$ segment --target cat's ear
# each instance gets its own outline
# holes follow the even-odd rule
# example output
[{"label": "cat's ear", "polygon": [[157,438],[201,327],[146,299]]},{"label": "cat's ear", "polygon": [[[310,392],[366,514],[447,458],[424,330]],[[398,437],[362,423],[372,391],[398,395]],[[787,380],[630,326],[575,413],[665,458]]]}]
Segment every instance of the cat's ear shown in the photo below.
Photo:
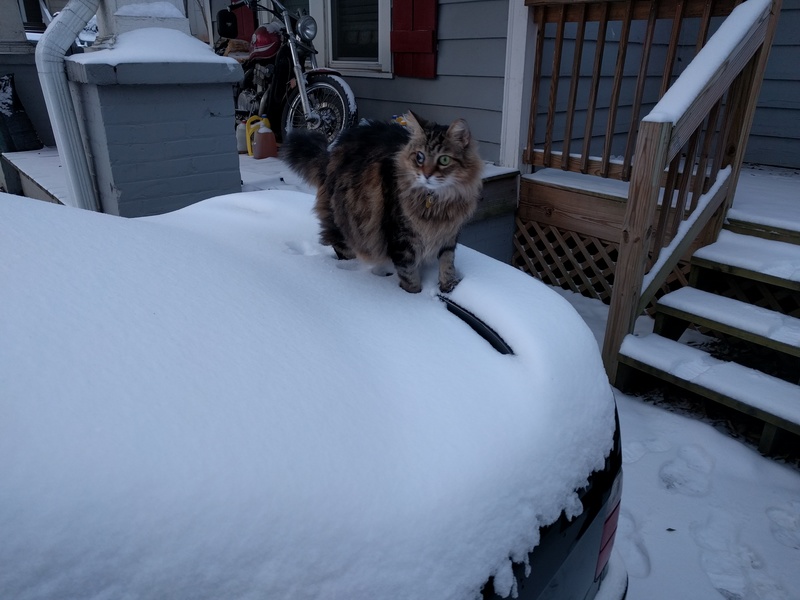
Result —
[{"label": "cat's ear", "polygon": [[413,128],[422,131],[425,127],[429,125],[428,122],[417,115],[412,111],[409,110],[404,116],[404,118],[409,125]]},{"label": "cat's ear", "polygon": [[447,137],[459,143],[464,147],[469,146],[471,139],[471,133],[466,121],[463,119],[456,119],[449,127],[447,131]]}]

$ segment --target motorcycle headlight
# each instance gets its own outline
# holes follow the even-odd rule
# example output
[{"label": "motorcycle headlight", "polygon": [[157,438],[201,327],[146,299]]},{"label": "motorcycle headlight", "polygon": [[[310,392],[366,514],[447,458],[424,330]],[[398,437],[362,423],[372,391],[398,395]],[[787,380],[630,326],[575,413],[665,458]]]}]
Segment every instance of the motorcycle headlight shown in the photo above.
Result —
[{"label": "motorcycle headlight", "polygon": [[297,27],[297,32],[304,41],[311,41],[317,36],[317,24],[314,18],[309,15],[304,15],[298,20]]}]

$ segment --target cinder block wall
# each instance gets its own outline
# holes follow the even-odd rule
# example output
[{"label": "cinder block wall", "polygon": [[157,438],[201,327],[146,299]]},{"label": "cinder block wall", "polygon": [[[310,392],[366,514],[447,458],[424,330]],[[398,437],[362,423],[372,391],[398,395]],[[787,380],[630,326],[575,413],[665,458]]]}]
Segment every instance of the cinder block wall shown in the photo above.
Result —
[{"label": "cinder block wall", "polygon": [[217,84],[173,85],[73,85],[73,93],[80,98],[79,111],[99,193],[104,212],[128,217],[158,214],[175,210],[213,196],[241,191],[241,182],[234,126],[234,108],[230,87]]},{"label": "cinder block wall", "polygon": [[66,64],[68,77],[80,124],[85,148],[97,187],[103,212],[128,217],[148,216],[172,211],[214,196],[241,191],[241,180],[235,136],[234,104],[231,86],[243,76],[240,65],[216,61],[148,63],[130,62],[111,65],[100,61],[84,62],[67,59]]}]

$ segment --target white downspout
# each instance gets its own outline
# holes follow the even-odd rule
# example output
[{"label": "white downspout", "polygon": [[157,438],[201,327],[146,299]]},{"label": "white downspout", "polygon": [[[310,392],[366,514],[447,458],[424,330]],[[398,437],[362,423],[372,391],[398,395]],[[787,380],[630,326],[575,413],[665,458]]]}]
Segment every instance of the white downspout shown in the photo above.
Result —
[{"label": "white downspout", "polygon": [[100,212],[100,204],[85,152],[65,69],[64,60],[67,51],[83,28],[95,14],[101,0],[70,0],[66,6],[48,26],[38,43],[35,52],[35,60],[46,105],[51,121],[62,164],[65,168],[71,196],[71,204],[77,207]]}]

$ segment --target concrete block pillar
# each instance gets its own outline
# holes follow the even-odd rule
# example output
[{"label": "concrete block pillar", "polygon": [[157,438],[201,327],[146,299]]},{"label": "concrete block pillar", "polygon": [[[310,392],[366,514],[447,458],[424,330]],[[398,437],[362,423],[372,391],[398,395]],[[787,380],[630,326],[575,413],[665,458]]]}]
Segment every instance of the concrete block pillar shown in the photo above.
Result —
[{"label": "concrete block pillar", "polygon": [[177,29],[141,28],[117,34],[114,47],[67,57],[67,73],[91,169],[95,178],[103,212],[130,217],[158,214],[178,209],[212,196],[241,191],[241,182],[236,144],[232,85],[244,76],[240,65],[231,59],[216,56],[207,45]]}]

